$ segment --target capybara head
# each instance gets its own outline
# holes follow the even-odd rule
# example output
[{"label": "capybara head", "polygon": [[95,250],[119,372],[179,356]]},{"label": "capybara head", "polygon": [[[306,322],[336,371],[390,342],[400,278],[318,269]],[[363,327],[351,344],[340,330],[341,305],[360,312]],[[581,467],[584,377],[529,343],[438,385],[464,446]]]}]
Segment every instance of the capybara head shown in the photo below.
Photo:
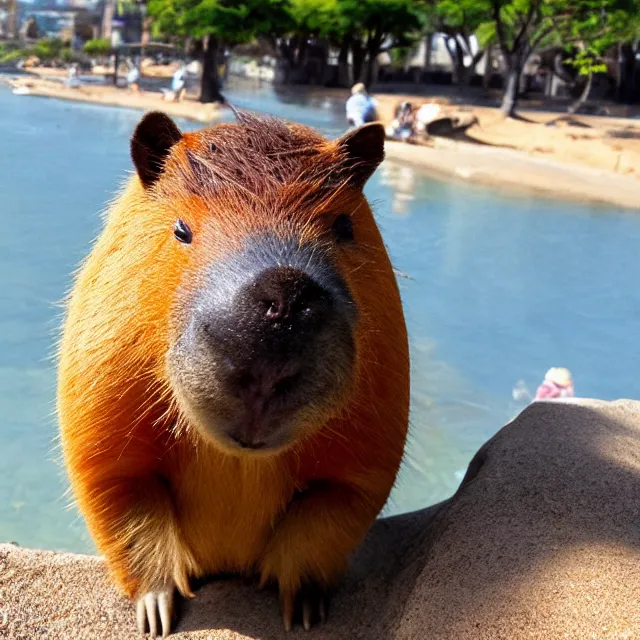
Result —
[{"label": "capybara head", "polygon": [[142,186],[143,209],[154,217],[153,233],[164,234],[157,263],[164,270],[157,296],[168,299],[165,376],[181,417],[221,448],[231,453],[277,452],[315,431],[347,407],[359,374],[362,343],[376,312],[367,303],[362,287],[375,287],[376,270],[385,268],[376,255],[387,257],[371,212],[361,189],[383,158],[384,129],[373,123],[331,142],[306,127],[238,112],[236,123],[223,124],[195,133],[182,133],[166,115],[151,112],[139,123],[131,142],[132,157]]}]

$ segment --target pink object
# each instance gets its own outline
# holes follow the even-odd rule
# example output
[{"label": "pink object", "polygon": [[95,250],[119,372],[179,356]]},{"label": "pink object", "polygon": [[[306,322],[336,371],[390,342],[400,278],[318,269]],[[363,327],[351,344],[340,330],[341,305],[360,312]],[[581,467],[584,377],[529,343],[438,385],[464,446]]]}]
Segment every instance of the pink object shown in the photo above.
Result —
[{"label": "pink object", "polygon": [[572,382],[565,386],[553,382],[548,380],[544,380],[537,390],[534,400],[537,400],[553,398],[574,397],[574,390]]}]

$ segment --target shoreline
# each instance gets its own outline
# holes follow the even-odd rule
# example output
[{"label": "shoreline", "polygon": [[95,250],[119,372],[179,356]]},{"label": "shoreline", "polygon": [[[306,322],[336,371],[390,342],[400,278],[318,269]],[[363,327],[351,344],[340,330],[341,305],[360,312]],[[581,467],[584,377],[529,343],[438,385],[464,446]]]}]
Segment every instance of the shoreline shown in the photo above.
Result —
[{"label": "shoreline", "polygon": [[640,210],[640,186],[637,179],[607,171],[563,163],[549,159],[532,157],[521,151],[496,147],[480,147],[469,143],[440,139],[431,147],[403,143],[389,140],[385,143],[386,157],[393,161],[402,161],[419,168],[432,177],[460,183],[487,187],[511,194],[516,197],[532,196],[538,198],[582,203],[599,206],[613,206],[630,210]]},{"label": "shoreline", "polygon": [[76,88],[70,88],[59,82],[28,74],[17,76],[9,74],[0,74],[0,84],[5,84],[11,89],[26,87],[30,92],[22,97],[41,97],[138,110],[143,112],[158,109],[164,111],[169,115],[176,118],[183,118],[203,124],[209,124],[219,119],[222,108],[218,103],[204,104],[191,100],[176,102],[163,100],[161,92],[145,91],[133,91],[122,88],[116,88],[110,85],[86,84]]},{"label": "shoreline", "polygon": [[[385,145],[388,160],[407,163],[433,177],[484,186],[522,196],[530,195],[552,199],[620,207],[626,209],[640,209],[640,183],[635,166],[625,173],[609,169],[609,163],[594,166],[568,161],[559,154],[556,158],[491,143],[469,136],[466,142],[437,137],[430,145],[418,145],[388,140]],[[30,92],[23,97],[43,97],[145,111],[159,109],[173,117],[187,119],[204,125],[214,123],[221,118],[224,108],[217,104],[203,104],[188,98],[179,103],[162,100],[162,93],[150,91],[137,92],[106,85],[83,85],[77,88],[66,87],[59,80],[47,79],[31,74],[21,75],[1,74],[0,82],[11,88],[26,87]],[[574,157],[581,150],[577,148],[573,152]]]}]

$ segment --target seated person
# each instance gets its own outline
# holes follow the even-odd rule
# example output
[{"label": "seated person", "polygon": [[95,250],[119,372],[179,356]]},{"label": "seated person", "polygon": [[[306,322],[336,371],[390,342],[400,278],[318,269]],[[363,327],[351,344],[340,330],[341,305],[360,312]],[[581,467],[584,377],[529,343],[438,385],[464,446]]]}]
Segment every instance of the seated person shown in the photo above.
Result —
[{"label": "seated person", "polygon": [[395,118],[391,124],[387,128],[386,133],[388,137],[396,139],[406,140],[414,135],[414,123],[415,117],[413,107],[410,103],[405,101],[400,104],[396,110]]}]

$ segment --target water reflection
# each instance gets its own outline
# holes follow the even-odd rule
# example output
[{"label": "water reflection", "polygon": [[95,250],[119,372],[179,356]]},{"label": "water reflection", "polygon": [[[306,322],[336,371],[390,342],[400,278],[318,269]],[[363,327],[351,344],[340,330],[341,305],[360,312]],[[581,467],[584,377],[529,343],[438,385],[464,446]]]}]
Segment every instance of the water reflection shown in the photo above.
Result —
[{"label": "water reflection", "polygon": [[414,168],[397,162],[388,161],[379,168],[380,182],[382,185],[387,186],[392,190],[393,194],[391,202],[391,208],[393,213],[400,216],[410,215],[412,209],[411,204],[415,199],[414,193],[416,178],[416,172]]}]

